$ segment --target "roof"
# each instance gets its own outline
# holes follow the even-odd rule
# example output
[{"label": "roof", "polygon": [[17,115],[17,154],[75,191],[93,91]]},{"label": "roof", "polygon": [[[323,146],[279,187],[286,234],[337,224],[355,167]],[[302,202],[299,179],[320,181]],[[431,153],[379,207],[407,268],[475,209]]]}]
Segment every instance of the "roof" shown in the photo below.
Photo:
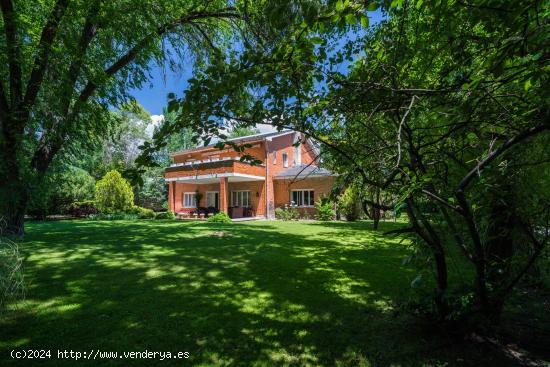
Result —
[{"label": "roof", "polygon": [[[259,141],[265,140],[267,138],[271,138],[286,135],[295,132],[290,130],[284,130],[280,131],[250,135],[229,139],[225,141],[239,143]],[[170,154],[171,156],[187,153],[198,151],[211,148],[215,146],[219,142],[215,142],[205,146],[199,147],[181,151],[175,152]]]},{"label": "roof", "polygon": [[335,176],[335,174],[328,170],[324,168],[319,167],[312,165],[296,165],[296,166],[289,168],[274,175],[274,178],[301,178],[314,177]]}]

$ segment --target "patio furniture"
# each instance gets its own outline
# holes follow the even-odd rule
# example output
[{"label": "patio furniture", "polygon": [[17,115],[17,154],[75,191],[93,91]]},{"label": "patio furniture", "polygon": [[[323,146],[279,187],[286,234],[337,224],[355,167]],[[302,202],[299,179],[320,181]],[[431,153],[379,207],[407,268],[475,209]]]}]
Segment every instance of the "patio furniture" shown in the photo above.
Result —
[{"label": "patio furniture", "polygon": [[242,218],[244,215],[244,208],[242,207],[232,207],[231,210],[231,218]]}]

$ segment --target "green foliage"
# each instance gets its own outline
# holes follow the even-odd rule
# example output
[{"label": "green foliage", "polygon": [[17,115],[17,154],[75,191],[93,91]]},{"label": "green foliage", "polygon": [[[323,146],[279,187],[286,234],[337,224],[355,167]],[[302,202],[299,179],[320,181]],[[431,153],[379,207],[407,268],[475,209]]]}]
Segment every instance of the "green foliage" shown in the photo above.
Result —
[{"label": "green foliage", "polygon": [[151,209],[141,207],[137,206],[133,206],[130,210],[128,210],[127,214],[135,214],[140,219],[155,219],[155,212]]},{"label": "green foliage", "polygon": [[232,223],[231,219],[226,213],[222,212],[219,212],[211,216],[207,219],[208,222],[215,223]]},{"label": "green foliage", "polygon": [[136,214],[122,213],[115,213],[109,214],[100,213],[96,214],[92,214],[87,217],[88,220],[95,221],[100,221],[121,220],[133,220],[138,219],[138,215]]},{"label": "green foliage", "polygon": [[[158,0],[98,1],[48,1],[37,3],[9,0],[2,8],[0,46],[0,122],[2,126],[0,140],[0,215],[6,215],[10,232],[21,233],[23,229],[23,217],[27,207],[29,183],[37,181],[45,175],[58,153],[65,154],[76,149],[85,151],[104,137],[117,122],[110,110],[126,106],[132,99],[127,91],[142,88],[147,82],[155,65],[170,65],[172,69],[193,68],[193,64],[199,66],[209,59],[225,59],[224,51],[230,48],[228,40],[248,28],[243,18],[254,19],[264,5],[245,6],[247,17],[243,16],[242,2],[212,1]],[[127,157],[113,156],[118,163],[127,163]],[[134,109],[134,115],[144,112]]]},{"label": "green foliage", "polygon": [[167,210],[169,211],[156,213],[155,218],[155,219],[160,220],[172,220],[176,219],[176,218],[175,214],[171,211]]},{"label": "green foliage", "polygon": [[315,205],[316,211],[317,209],[316,217],[318,220],[323,221],[329,221],[334,220],[335,214],[334,209],[333,211],[333,206],[330,202],[319,200]]},{"label": "green foliage", "polygon": [[95,206],[95,203],[92,199],[87,201],[75,202],[70,204],[63,209],[63,214],[67,214],[76,217],[85,217],[91,214],[96,214],[99,212]]},{"label": "green foliage", "polygon": [[125,213],[132,209],[134,197],[131,186],[121,175],[118,171],[113,170],[109,172],[100,180],[96,183],[95,190],[95,202],[96,206],[101,213],[106,214]]},{"label": "green foliage", "polygon": [[[502,0],[493,1],[490,8],[473,3],[469,6],[448,6],[447,2],[425,0],[414,3],[396,0],[378,3],[387,14],[386,20],[364,33],[359,32],[343,40],[342,33],[368,24],[362,18],[374,4],[338,0],[334,7],[320,8],[298,25],[290,26],[277,46],[269,50],[247,47],[232,59],[218,60],[197,73],[184,97],[171,104],[182,113],[179,120],[202,136],[225,138],[217,129],[230,116],[242,127],[254,126],[256,121],[268,121],[280,129],[290,126],[316,137],[322,144],[323,161],[346,182],[355,182],[365,189],[364,202],[371,206],[366,214],[377,224],[384,211],[406,211],[412,230],[422,239],[417,245],[427,249],[435,280],[432,299],[441,319],[455,315],[450,308],[471,307],[472,314],[481,312],[491,323],[497,320],[507,297],[540,256],[547,240],[544,233],[535,229],[548,227],[550,202],[547,196],[550,164],[544,157],[550,156],[549,87],[548,47],[545,10],[525,0],[512,3]],[[462,249],[457,255],[475,270],[474,282],[448,276],[450,249]]]},{"label": "green foliage", "polygon": [[3,313],[7,303],[15,301],[23,297],[24,293],[24,281],[22,265],[23,259],[19,251],[18,244],[5,237],[4,238],[0,232],[0,317]]},{"label": "green foliage", "polygon": [[78,167],[62,162],[56,162],[46,176],[42,179],[34,183],[30,189],[30,199],[28,204],[27,213],[34,218],[43,219],[48,215],[57,214],[62,214],[71,203],[91,200],[93,196],[95,181],[93,177],[86,171]]},{"label": "green foliage", "polygon": [[362,207],[362,199],[360,191],[358,187],[354,186],[349,186],[339,198],[337,203],[338,209],[345,217],[347,221],[355,221],[361,218],[363,212]]},{"label": "green foliage", "polygon": [[283,207],[280,207],[275,209],[275,215],[276,219],[282,220],[285,221],[297,220],[300,218],[300,214],[298,210],[295,208],[287,206]]},{"label": "green foliage", "polygon": [[231,131],[229,135],[230,138],[234,138],[252,135],[259,134],[260,130],[256,128],[252,127],[236,127],[231,130]]}]

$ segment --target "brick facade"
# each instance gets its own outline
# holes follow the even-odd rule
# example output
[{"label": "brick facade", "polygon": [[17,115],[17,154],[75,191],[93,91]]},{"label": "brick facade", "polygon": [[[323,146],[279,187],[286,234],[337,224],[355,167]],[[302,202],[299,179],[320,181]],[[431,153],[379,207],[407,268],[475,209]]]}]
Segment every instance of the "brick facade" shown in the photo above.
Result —
[{"label": "brick facade", "polygon": [[[319,178],[315,177],[299,178],[295,180],[274,178],[275,175],[297,165],[319,164],[315,147],[308,142],[297,147],[292,145],[303,137],[295,133],[288,132],[279,134],[261,134],[243,142],[253,145],[242,153],[235,152],[232,148],[220,150],[212,146],[173,154],[174,165],[166,169],[165,177],[169,186],[169,209],[175,212],[193,212],[196,208],[185,208],[183,198],[185,192],[199,192],[201,199],[197,206],[206,208],[206,192],[218,192],[219,197],[218,208],[227,213],[231,203],[231,191],[248,191],[252,215],[273,218],[275,208],[290,204],[290,193],[292,189],[309,189],[314,190],[315,201],[330,194],[334,180],[331,176]],[[241,154],[249,154],[262,162],[259,166],[238,161]],[[314,208],[304,208],[298,210],[313,214]],[[283,153],[287,156],[287,168],[283,163]]]}]

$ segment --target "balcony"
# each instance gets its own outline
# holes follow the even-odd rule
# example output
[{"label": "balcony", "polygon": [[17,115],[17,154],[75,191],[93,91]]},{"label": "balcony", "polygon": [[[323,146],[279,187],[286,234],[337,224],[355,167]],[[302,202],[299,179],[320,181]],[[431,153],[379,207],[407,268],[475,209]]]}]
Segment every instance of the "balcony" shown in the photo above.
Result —
[{"label": "balcony", "polygon": [[208,183],[218,182],[220,177],[228,177],[230,182],[251,181],[265,180],[265,166],[261,165],[252,165],[248,163],[242,162],[238,159],[228,157],[220,160],[211,160],[195,161],[183,163],[175,163],[165,169],[165,178],[167,182]]}]

